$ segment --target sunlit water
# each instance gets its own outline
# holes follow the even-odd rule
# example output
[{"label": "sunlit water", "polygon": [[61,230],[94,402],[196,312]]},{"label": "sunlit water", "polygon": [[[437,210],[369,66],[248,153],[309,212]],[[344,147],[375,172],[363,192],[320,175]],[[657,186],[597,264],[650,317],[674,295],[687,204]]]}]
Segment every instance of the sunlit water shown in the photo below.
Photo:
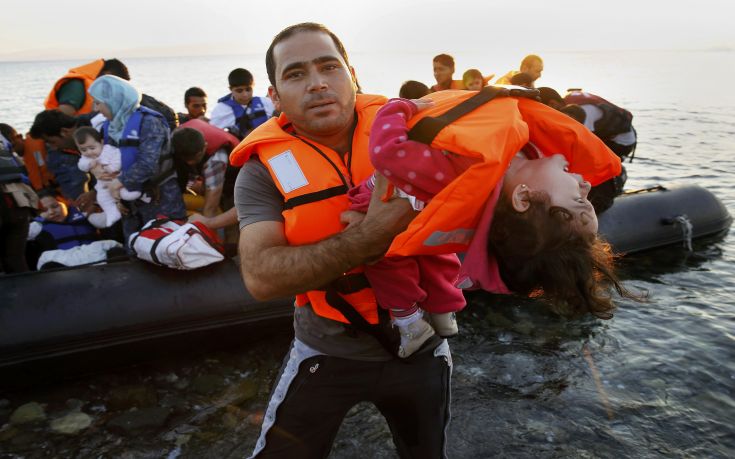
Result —
[{"label": "sunlit water", "polygon": [[[451,457],[732,457],[735,453],[735,278],[733,235],[695,243],[693,253],[674,247],[630,258],[622,264],[627,287],[649,291],[648,304],[621,301],[614,320],[565,321],[542,312],[537,304],[480,294],[470,298],[470,306],[461,316],[462,334],[452,342],[455,362],[449,446]],[[48,457],[240,457],[251,450],[257,435],[258,417],[289,339],[286,333],[267,341],[204,356],[183,357],[113,374],[97,374],[49,388],[0,394],[0,427],[16,407],[32,400],[47,404],[47,421],[21,428],[7,426],[0,430],[0,457]],[[558,88],[583,87],[632,110],[640,139],[634,163],[628,164],[629,188],[675,183],[695,183],[715,192],[733,213],[735,206],[735,93],[730,89],[735,78],[735,53],[703,52],[611,52],[603,53],[544,53],[546,70],[540,84]],[[181,112],[185,88],[197,84],[210,94],[210,108],[226,90],[226,74],[237,65],[253,69],[257,79],[256,93],[264,93],[267,85],[262,56],[239,57],[128,59],[134,84]],[[53,80],[76,62],[0,63],[0,121],[27,130]],[[394,96],[403,79],[430,81],[430,53],[423,55],[357,55],[352,58],[364,91]],[[109,391],[121,385],[152,386],[156,405],[173,406],[165,424],[134,435],[120,433],[106,424],[116,414],[109,400]],[[395,457],[387,427],[374,409],[361,405],[350,414],[337,439],[332,457]],[[75,398],[83,401],[82,411],[93,416],[93,427],[70,437],[49,433],[48,421],[68,411]],[[223,387],[247,380],[256,382],[257,391],[233,406]],[[509,69],[493,67],[493,50],[486,56],[458,55],[458,61],[501,74]],[[222,386],[208,391],[196,383],[212,373],[221,379]]]}]

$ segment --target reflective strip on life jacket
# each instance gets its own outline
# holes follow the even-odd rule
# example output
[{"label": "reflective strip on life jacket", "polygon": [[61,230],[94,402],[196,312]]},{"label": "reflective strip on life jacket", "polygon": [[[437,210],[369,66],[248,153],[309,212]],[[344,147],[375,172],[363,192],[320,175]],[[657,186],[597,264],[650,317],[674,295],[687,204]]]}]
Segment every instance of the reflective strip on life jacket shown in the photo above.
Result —
[{"label": "reflective strip on life jacket", "polygon": [[[302,245],[316,242],[342,231],[345,226],[339,221],[340,214],[348,208],[349,202],[346,193],[348,188],[368,178],[374,172],[367,153],[370,128],[377,111],[386,101],[385,97],[378,96],[358,95],[356,101],[357,125],[353,134],[352,151],[343,156],[328,147],[298,136],[291,132],[291,125],[283,114],[277,119],[271,119],[256,129],[231,153],[230,160],[233,165],[240,166],[255,153],[270,173],[286,204],[283,212],[285,237],[290,245]],[[370,324],[378,324],[377,304],[371,288],[363,287],[354,292],[339,294]],[[351,323],[344,315],[328,303],[326,290],[313,290],[297,296],[296,303],[298,307],[310,303],[316,314],[334,320]],[[347,274],[359,274],[363,270],[359,268]]]},{"label": "reflective strip on life jacket", "polygon": [[45,143],[42,139],[34,139],[29,135],[24,136],[24,160],[29,179],[33,188],[38,191],[49,186],[54,180],[54,174],[48,169],[47,162],[47,153]]},{"label": "reflective strip on life jacket", "polygon": [[[563,114],[534,100],[521,97],[501,97],[482,104],[438,132],[431,143],[432,147],[479,160],[437,194],[402,233],[395,238],[387,254],[407,256],[421,254],[437,254],[465,251],[470,243],[488,198],[504,174],[513,157],[529,141],[548,154],[564,154],[570,164],[570,172],[579,173],[594,186],[620,174],[620,159],[605,146],[603,142],[582,125]],[[428,117],[439,117],[470,98],[481,98],[484,93],[494,91],[494,87],[486,87],[481,92],[445,91],[425,96],[435,101],[434,106],[419,113],[408,122],[409,129]]]}]

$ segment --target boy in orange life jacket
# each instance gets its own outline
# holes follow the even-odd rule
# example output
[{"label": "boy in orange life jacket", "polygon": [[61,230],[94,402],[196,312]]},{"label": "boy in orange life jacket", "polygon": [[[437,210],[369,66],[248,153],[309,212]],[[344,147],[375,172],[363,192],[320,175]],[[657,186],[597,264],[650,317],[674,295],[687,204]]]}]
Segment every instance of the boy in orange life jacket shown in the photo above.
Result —
[{"label": "boy in orange life jacket", "polygon": [[[524,147],[509,164],[503,180],[496,187],[488,203],[460,271],[444,264],[445,276],[459,276],[458,287],[469,287],[467,280],[473,280],[475,285],[496,293],[515,293],[528,294],[542,290],[557,312],[573,315],[589,312],[601,318],[610,319],[614,306],[606,292],[606,287],[613,286],[620,294],[627,294],[612,272],[612,256],[608,245],[597,239],[597,217],[587,197],[591,185],[579,175],[567,172],[568,164],[564,156],[559,154],[543,157],[538,150]],[[432,148],[423,143],[408,140],[406,121],[419,111],[433,105],[432,100],[415,100],[393,99],[378,112],[371,131],[370,152],[373,165],[396,186],[398,196],[410,198],[417,211],[477,160]],[[379,293],[390,278],[408,279],[432,270],[433,257],[417,257],[418,269],[411,270],[404,267],[411,264],[402,257],[387,257],[365,271],[370,281]],[[421,315],[416,305],[409,300],[402,304],[390,304],[396,311],[393,316],[410,316],[410,323],[421,323]],[[358,209],[371,192],[370,179],[351,191],[352,204]],[[405,289],[402,297],[394,294],[393,298],[412,298],[421,305],[422,292],[418,283],[407,281],[400,286]],[[425,326],[413,325],[414,329],[424,330]]]}]

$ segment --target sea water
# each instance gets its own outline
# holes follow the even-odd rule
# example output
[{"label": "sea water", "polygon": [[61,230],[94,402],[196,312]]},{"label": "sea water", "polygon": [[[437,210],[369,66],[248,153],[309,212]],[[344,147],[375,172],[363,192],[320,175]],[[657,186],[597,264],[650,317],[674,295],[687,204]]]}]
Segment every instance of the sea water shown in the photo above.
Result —
[{"label": "sea water", "polygon": [[[673,247],[625,259],[622,264],[626,287],[649,292],[646,304],[620,299],[614,319],[566,321],[544,313],[536,305],[484,295],[472,296],[467,310],[459,316],[463,333],[453,341],[454,363],[452,421],[449,427],[449,447],[452,457],[733,457],[735,448],[735,238],[731,235],[694,243],[693,251]],[[632,111],[639,139],[634,161],[627,164],[629,189],[672,184],[696,184],[713,191],[735,214],[735,90],[735,52],[677,51],[544,52],[545,70],[537,84],[556,88],[563,95],[566,88],[582,87]],[[209,95],[209,110],[227,91],[227,73],[237,66],[251,69],[256,77],[255,95],[265,95],[268,83],[262,55],[178,58],[126,59],[134,86],[183,112],[183,92],[190,86],[201,86]],[[29,128],[55,78],[80,62],[0,62],[0,120],[24,131]],[[211,431],[215,428],[201,421],[194,427],[185,423],[201,417],[181,415],[169,419],[166,435],[154,430],[135,437],[135,454],[166,455],[174,451],[184,457],[221,457],[250,451],[257,433],[257,424],[224,429],[222,435],[195,437],[187,444],[171,432]],[[431,53],[400,55],[351,55],[363,92],[395,96],[402,82],[411,78],[431,84]],[[352,411],[338,437],[332,457],[394,457],[389,430],[371,407]],[[101,428],[74,440],[39,433],[37,439],[43,450],[0,441],[0,451],[21,451],[26,457],[51,451],[64,455],[118,454],[125,451],[118,438]],[[487,54],[456,54],[459,75],[468,66],[501,75],[511,69],[511,57],[488,50]],[[63,396],[93,400],[88,388],[102,383],[92,378],[63,387]],[[27,401],[53,398],[48,387],[6,399],[5,410]],[[269,379],[280,365],[280,356],[257,356]],[[129,372],[128,380],[152,381],[163,369]],[[186,375],[186,366],[209,365],[217,359],[205,358],[166,371]],[[265,405],[267,386],[258,393],[253,405]],[[179,398],[199,398],[184,389]],[[198,399],[193,411],[208,403]]]}]

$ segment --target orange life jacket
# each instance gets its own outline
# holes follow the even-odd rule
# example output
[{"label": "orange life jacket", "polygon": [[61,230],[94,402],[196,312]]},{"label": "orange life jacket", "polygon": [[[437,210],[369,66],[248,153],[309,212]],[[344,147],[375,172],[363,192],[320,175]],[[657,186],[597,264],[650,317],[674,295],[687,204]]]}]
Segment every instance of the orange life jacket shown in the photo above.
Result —
[{"label": "orange life jacket", "polygon": [[56,94],[62,85],[72,79],[80,79],[84,83],[85,97],[83,105],[77,110],[76,115],[86,114],[92,111],[92,107],[93,101],[91,96],[86,92],[96,78],[104,65],[104,59],[99,59],[75,68],[70,69],[67,73],[57,81],[47,97],[44,105],[47,110],[55,109],[59,107],[59,103],[57,99]]},{"label": "orange life jacket", "polygon": [[37,191],[47,187],[54,181],[54,174],[48,169],[47,162],[47,153],[44,140],[38,139],[34,139],[29,135],[24,136],[24,153],[23,157],[24,161],[32,187]]},{"label": "orange life jacket", "polygon": [[[387,101],[383,96],[357,95],[356,106],[357,122],[352,141],[352,151],[344,157],[330,148],[291,132],[289,120],[282,114],[278,119],[272,118],[252,131],[231,154],[230,161],[234,166],[241,166],[253,155],[257,155],[269,172],[285,201],[283,213],[286,239],[290,245],[302,245],[314,243],[342,231],[345,226],[339,221],[340,214],[348,208],[349,202],[346,194],[349,188],[369,177],[374,171],[367,152],[370,129],[377,110]],[[351,293],[340,295],[370,324],[378,324],[377,304],[372,289],[365,286]],[[333,320],[349,323],[345,316],[327,302],[325,291],[314,290],[296,296],[296,306],[302,306],[310,303],[316,314]],[[361,273],[362,269],[358,268],[346,274]]]},{"label": "orange life jacket", "polygon": [[[462,90],[466,89],[466,88],[462,80],[452,80],[450,84],[450,87],[446,90]],[[431,92],[436,92],[444,90],[438,84],[431,86]]]},{"label": "orange life jacket", "polygon": [[[499,182],[515,154],[529,141],[547,154],[564,154],[570,164],[570,172],[579,173],[594,186],[620,174],[621,170],[620,160],[605,144],[583,125],[564,114],[533,100],[522,97],[498,97],[480,106],[442,129],[433,140],[430,146],[479,160],[437,194],[403,232],[394,239],[388,254],[406,256],[421,254],[435,254],[465,251],[470,243],[488,198]],[[435,105],[412,118],[407,125],[411,128],[422,118],[438,116],[479,93],[463,91],[444,91],[425,96],[435,101]]]}]

